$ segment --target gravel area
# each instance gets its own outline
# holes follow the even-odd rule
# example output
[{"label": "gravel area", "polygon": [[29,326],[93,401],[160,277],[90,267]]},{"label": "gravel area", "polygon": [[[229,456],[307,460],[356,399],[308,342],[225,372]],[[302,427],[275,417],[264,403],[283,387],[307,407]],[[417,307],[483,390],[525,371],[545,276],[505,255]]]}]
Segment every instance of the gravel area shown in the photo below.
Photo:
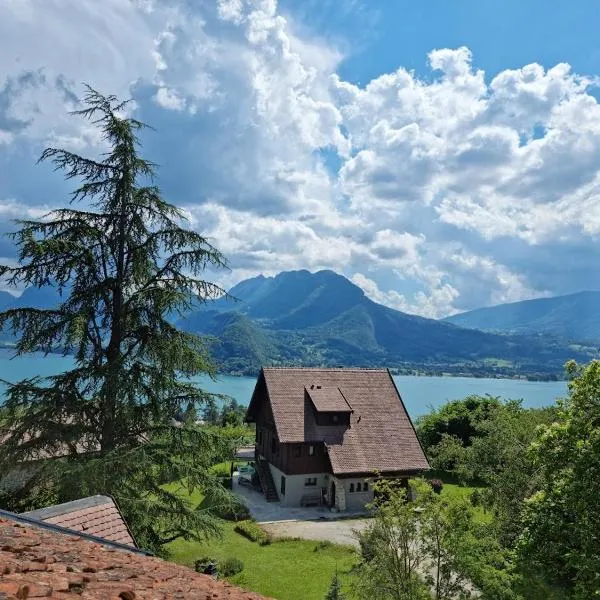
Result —
[{"label": "gravel area", "polygon": [[350,519],[346,520],[308,521],[289,521],[273,523],[264,523],[260,525],[272,535],[276,537],[288,537],[330,542],[345,545],[350,545],[358,547],[358,542],[354,533],[355,530],[362,530],[366,528],[369,522],[369,519]]}]

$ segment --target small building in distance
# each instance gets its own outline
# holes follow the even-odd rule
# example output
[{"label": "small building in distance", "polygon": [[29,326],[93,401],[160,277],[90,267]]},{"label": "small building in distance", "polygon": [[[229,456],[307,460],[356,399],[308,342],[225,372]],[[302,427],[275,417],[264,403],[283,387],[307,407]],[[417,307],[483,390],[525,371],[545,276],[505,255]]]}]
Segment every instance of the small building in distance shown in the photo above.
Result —
[{"label": "small building in distance", "polygon": [[404,480],[429,469],[429,465],[390,372],[386,369],[262,368],[248,408],[246,421],[256,423],[255,457],[261,484],[267,500],[278,500],[285,506],[326,505],[337,511],[361,511],[373,498],[372,480],[376,475]]}]

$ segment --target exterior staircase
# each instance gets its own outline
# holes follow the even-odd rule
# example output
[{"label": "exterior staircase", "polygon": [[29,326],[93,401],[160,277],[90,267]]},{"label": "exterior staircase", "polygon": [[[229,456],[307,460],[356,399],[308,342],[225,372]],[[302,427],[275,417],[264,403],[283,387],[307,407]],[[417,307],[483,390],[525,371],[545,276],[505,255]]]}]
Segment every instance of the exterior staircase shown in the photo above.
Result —
[{"label": "exterior staircase", "polygon": [[277,502],[279,499],[273,478],[267,461],[262,458],[257,458],[256,463],[257,471],[261,487],[267,502]]}]

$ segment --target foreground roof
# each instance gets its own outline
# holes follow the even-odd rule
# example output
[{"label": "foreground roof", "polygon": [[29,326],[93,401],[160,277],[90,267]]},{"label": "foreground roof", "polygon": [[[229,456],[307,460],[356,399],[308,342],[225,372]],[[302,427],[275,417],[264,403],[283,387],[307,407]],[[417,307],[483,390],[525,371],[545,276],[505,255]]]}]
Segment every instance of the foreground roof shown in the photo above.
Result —
[{"label": "foreground roof", "polygon": [[[299,368],[264,368],[259,377],[264,377],[279,441],[283,443],[322,441],[326,443],[333,474],[341,474],[381,472],[416,472],[430,468],[391,374],[387,369],[321,369]],[[350,427],[335,425],[323,426],[317,425],[308,395],[312,393],[311,385],[315,391],[318,386],[330,392],[320,392],[326,398],[341,396],[351,409]]]},{"label": "foreground roof", "polygon": [[19,522],[16,514],[15,519],[0,517],[0,599],[9,600],[40,597],[61,599],[72,598],[107,600],[165,600],[169,599],[196,600],[265,600],[262,596],[235,587],[228,583],[195,572],[187,568],[136,552],[129,552],[86,540],[75,533],[71,535]]},{"label": "foreground roof", "polygon": [[116,542],[131,546],[135,546],[134,540],[117,506],[111,497],[103,495],[97,495],[25,513],[23,515],[45,522],[65,527],[69,529],[100,537],[110,541]]}]

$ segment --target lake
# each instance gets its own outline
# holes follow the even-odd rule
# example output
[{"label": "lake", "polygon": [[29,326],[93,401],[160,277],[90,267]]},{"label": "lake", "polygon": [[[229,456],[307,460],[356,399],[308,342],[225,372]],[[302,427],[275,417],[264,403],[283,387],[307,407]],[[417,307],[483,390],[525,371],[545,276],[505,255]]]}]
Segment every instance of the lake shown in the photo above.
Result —
[{"label": "lake", "polygon": [[[522,399],[524,407],[539,407],[551,405],[557,398],[564,397],[567,392],[566,382],[532,382],[519,380],[453,377],[395,376],[394,379],[410,416],[414,418],[426,413],[450,400],[463,398],[471,394],[488,394],[506,399]],[[59,373],[72,367],[72,358],[56,355],[32,355],[25,357],[11,358],[11,351],[0,348],[0,379],[13,382],[38,375],[45,376]],[[215,382],[207,377],[198,377],[198,383],[207,391],[231,396],[244,405],[248,405],[255,383],[255,378],[221,375]]]}]

